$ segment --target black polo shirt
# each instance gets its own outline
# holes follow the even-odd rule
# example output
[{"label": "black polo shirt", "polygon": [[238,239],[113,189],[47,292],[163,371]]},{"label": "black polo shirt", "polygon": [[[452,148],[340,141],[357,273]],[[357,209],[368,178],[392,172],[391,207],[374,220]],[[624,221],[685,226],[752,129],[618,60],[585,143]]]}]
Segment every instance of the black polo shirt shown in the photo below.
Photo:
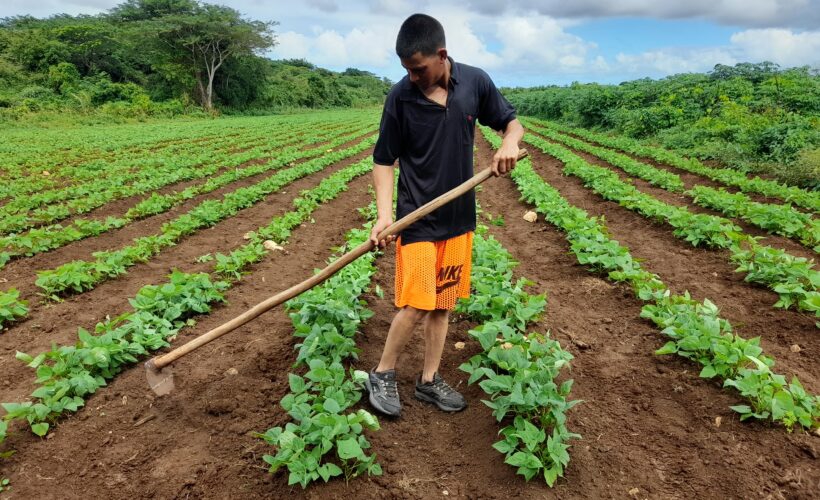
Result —
[{"label": "black polo shirt", "polygon": [[[406,76],[392,88],[386,99],[382,116],[379,135],[373,155],[374,162],[379,165],[392,165],[399,159],[399,176],[396,219],[400,219],[422,205],[473,177],[473,150],[476,119],[496,130],[503,130],[516,116],[514,108],[499,92],[486,72],[478,68],[454,62],[450,57],[451,69],[446,107],[427,98]],[[401,237],[404,244],[422,241],[442,241],[476,229],[475,192],[470,192],[440,208],[403,231]]]}]

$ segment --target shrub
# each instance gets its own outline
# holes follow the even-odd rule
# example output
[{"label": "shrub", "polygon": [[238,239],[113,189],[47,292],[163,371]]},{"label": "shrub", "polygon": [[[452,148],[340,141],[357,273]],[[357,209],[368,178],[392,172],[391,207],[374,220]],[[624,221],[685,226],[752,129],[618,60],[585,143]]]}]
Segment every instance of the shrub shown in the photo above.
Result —
[{"label": "shrub", "polygon": [[773,168],[773,174],[788,184],[792,184],[813,189],[820,189],[820,148],[815,148],[803,150],[797,156],[797,160],[790,164],[780,164]]}]

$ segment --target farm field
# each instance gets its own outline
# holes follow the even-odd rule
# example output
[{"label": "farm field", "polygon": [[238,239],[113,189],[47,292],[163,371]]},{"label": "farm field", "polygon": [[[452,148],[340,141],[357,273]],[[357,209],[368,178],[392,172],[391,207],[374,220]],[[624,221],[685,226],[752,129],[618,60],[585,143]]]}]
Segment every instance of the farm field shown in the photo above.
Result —
[{"label": "farm field", "polygon": [[[320,268],[333,256],[362,241],[373,214],[370,170],[381,110],[369,109],[78,128],[69,131],[0,131],[0,305],[0,477],[2,498],[428,498],[435,497],[500,498],[813,498],[820,489],[820,283],[816,262],[820,244],[820,194],[706,165],[625,139],[527,118],[524,144],[530,154],[508,177],[487,180],[477,193],[480,210],[473,279],[474,295],[458,307],[440,366],[444,377],[466,395],[470,406],[458,414],[444,414],[412,398],[415,368],[422,365],[420,337],[407,347],[398,376],[404,411],[401,419],[376,418],[362,393],[360,374],[376,365],[393,315],[394,249],[364,257],[325,284],[175,362],[176,391],[158,398],[147,386],[142,360],[216,327]],[[476,170],[487,168],[500,138],[486,129],[476,135]],[[529,210],[538,214],[535,223],[522,218]]]}]

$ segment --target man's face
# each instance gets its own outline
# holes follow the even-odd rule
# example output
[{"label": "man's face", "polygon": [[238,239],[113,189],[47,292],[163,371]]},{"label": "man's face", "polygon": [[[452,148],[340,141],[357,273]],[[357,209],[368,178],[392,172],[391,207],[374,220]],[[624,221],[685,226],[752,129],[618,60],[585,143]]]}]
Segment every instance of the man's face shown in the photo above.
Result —
[{"label": "man's face", "polygon": [[441,48],[436,54],[427,56],[423,55],[419,52],[414,53],[411,57],[400,59],[403,67],[407,70],[410,81],[424,92],[441,81],[446,73],[446,64],[447,54],[446,49]]}]

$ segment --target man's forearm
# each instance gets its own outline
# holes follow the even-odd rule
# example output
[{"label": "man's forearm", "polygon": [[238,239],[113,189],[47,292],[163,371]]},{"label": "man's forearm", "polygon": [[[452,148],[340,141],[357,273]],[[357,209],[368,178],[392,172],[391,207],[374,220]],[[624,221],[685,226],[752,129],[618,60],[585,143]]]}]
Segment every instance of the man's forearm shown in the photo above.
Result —
[{"label": "man's forearm", "polygon": [[377,217],[383,220],[389,219],[392,220],[393,216],[393,198],[394,176],[394,167],[374,164],[373,174],[374,184],[376,195]]},{"label": "man's forearm", "polygon": [[502,144],[507,144],[518,145],[523,138],[524,134],[524,129],[520,122],[519,122],[517,118],[508,123],[503,134],[503,139]]}]

